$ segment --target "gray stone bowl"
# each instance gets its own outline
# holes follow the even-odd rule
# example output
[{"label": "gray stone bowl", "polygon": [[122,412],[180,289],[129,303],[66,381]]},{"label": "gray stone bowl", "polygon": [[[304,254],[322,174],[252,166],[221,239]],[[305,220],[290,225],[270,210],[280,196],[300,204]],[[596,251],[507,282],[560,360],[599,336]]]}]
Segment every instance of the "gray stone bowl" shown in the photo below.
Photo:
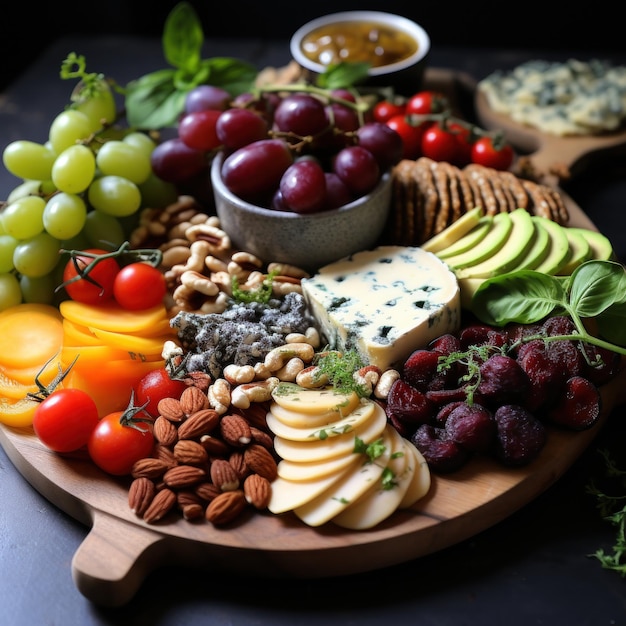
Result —
[{"label": "gray stone bowl", "polygon": [[308,214],[274,210],[253,205],[239,198],[227,189],[221,177],[221,168],[224,157],[220,152],[213,160],[211,167],[211,178],[217,214],[221,227],[229,236],[234,247],[254,254],[266,263],[273,262],[287,263],[312,272],[325,265],[358,251],[372,248],[376,245],[385,228],[391,204],[392,182],[390,171],[385,173],[377,187],[370,193],[337,209]]},{"label": "gray stone bowl", "polygon": [[323,64],[311,60],[304,52],[302,46],[303,39],[312,31],[320,27],[338,23],[370,22],[382,24],[399,30],[410,36],[417,44],[417,50],[413,55],[401,61],[378,67],[371,67],[368,71],[368,78],[363,85],[373,87],[393,87],[397,93],[409,96],[420,90],[423,84],[423,77],[431,46],[430,38],[426,30],[419,24],[403,16],[381,11],[355,10],[324,15],[307,22],[295,31],[290,40],[290,50],[292,57],[304,71],[305,75],[309,80],[314,81],[315,77],[324,72],[326,68]]}]

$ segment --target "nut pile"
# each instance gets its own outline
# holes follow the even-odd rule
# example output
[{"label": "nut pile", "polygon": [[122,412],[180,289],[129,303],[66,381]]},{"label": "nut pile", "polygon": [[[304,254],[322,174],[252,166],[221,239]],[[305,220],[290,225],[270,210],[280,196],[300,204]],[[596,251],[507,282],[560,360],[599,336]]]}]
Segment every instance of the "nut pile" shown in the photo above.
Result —
[{"label": "nut pile", "polygon": [[195,384],[186,388],[179,399],[165,398],[159,404],[159,414],[154,423],[155,446],[153,456],[136,462],[131,473],[133,479],[128,492],[128,502],[132,511],[147,523],[155,523],[177,508],[186,520],[206,520],[217,526],[229,523],[250,507],[260,511],[266,509],[271,492],[271,482],[277,477],[277,462],[274,455],[272,438],[265,425],[265,407],[259,403],[252,410],[222,414],[211,408],[205,384],[197,376]]}]

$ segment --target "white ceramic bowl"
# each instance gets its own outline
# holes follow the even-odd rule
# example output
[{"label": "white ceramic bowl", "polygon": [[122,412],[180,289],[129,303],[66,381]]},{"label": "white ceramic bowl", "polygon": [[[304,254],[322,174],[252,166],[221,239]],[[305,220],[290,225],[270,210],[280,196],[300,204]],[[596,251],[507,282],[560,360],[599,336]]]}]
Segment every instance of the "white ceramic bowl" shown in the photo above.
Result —
[{"label": "white ceramic bowl", "polygon": [[311,77],[324,72],[326,68],[324,64],[311,60],[304,52],[302,46],[303,39],[312,31],[320,27],[338,23],[371,22],[381,24],[400,31],[406,34],[417,43],[417,49],[410,57],[387,65],[370,68],[366,84],[372,86],[393,86],[396,92],[405,95],[411,95],[421,88],[424,70],[430,49],[430,37],[423,27],[411,20],[399,15],[378,11],[355,10],[325,15],[310,21],[299,28],[293,35],[290,41],[290,50],[293,58],[306,72]]},{"label": "white ceramic bowl", "polygon": [[312,272],[327,264],[356,252],[374,247],[384,231],[390,208],[392,187],[390,172],[385,173],[377,187],[370,193],[338,209],[309,214],[279,211],[253,205],[239,198],[227,189],[221,177],[221,169],[224,157],[220,153],[214,158],[211,168],[211,182],[214,194],[217,214],[221,227],[230,237],[234,247],[253,253],[265,262],[278,262],[291,264]]}]

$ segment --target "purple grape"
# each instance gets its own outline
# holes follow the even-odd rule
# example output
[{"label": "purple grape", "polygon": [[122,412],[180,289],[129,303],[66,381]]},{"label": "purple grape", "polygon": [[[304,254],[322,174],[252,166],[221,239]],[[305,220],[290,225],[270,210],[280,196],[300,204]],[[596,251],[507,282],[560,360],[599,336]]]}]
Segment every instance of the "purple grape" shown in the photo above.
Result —
[{"label": "purple grape", "polygon": [[324,105],[318,98],[306,93],[295,93],[283,98],[277,107],[274,116],[274,123],[277,129],[283,132],[290,132],[300,137],[315,136],[328,129],[328,122]]},{"label": "purple grape", "polygon": [[343,181],[333,172],[325,172],[326,184],[326,202],[325,209],[330,210],[338,208],[352,201],[352,195],[350,191]]},{"label": "purple grape", "polygon": [[339,151],[336,156],[333,163],[333,170],[347,186],[355,196],[360,196],[368,193],[375,188],[380,179],[380,169],[376,160],[372,153],[360,146],[349,146]]},{"label": "purple grape", "polygon": [[268,134],[268,126],[266,120],[251,109],[239,108],[232,108],[223,112],[219,117],[216,124],[216,133],[218,138],[227,150],[236,150],[255,141],[267,138]]},{"label": "purple grape", "polygon": [[205,110],[226,110],[230,104],[231,96],[229,92],[219,87],[208,85],[199,85],[188,92],[185,101],[185,112],[190,113]]},{"label": "purple grape", "polygon": [[266,201],[276,190],[285,171],[293,162],[293,155],[287,143],[280,139],[267,139],[257,141],[240,148],[227,157],[222,165],[222,179],[227,188],[233,193],[243,199],[252,202]]},{"label": "purple grape", "polygon": [[155,147],[151,155],[151,164],[154,174],[162,180],[175,184],[192,179],[206,168],[207,164],[206,153],[188,146],[180,138],[176,137],[165,141]]},{"label": "purple grape", "polygon": [[357,130],[357,136],[359,140],[359,145],[372,153],[379,164],[381,171],[385,171],[400,161],[403,151],[403,142],[401,136],[392,128],[386,124],[376,122],[366,123]]},{"label": "purple grape", "polygon": [[290,165],[284,173],[280,182],[280,192],[285,203],[292,211],[300,213],[309,213],[318,211],[323,207],[326,200],[326,185],[324,172],[320,164],[312,158],[303,158]]}]

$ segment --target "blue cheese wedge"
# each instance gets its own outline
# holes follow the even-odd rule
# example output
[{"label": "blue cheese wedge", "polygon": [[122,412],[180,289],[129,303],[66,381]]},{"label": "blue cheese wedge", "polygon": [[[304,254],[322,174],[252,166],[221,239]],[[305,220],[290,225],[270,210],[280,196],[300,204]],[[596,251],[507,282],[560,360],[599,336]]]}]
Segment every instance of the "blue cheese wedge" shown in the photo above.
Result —
[{"label": "blue cheese wedge", "polygon": [[400,366],[415,349],[426,346],[428,342],[441,335],[459,330],[461,315],[459,286],[454,275],[447,266],[433,254],[416,247],[382,246],[373,250],[363,251],[324,267],[316,275],[302,281],[303,294],[331,349],[343,350],[356,349],[365,363],[378,366],[383,370]]}]

